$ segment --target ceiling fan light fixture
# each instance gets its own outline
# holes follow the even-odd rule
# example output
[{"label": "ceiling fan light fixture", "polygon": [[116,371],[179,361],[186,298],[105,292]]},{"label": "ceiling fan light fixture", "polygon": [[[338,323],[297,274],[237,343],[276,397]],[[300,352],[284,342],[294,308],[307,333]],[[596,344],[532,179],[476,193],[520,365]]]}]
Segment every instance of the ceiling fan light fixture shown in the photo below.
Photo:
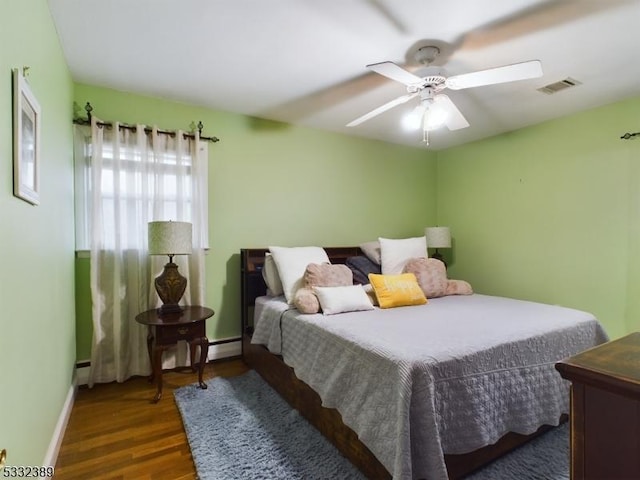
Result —
[{"label": "ceiling fan light fixture", "polygon": [[429,131],[437,129],[445,125],[447,118],[447,111],[430,98],[424,100],[401,119],[404,128],[409,131],[419,131],[417,130]]},{"label": "ceiling fan light fixture", "polygon": [[452,131],[469,127],[469,123],[460,111],[447,95],[441,92],[446,89],[458,90],[535,78],[542,76],[542,66],[540,60],[533,60],[447,77],[440,71],[428,66],[433,62],[440,52],[438,47],[427,45],[418,49],[415,59],[425,67],[415,74],[390,61],[368,64],[367,68],[394,81],[404,84],[407,90],[407,94],[390,101],[348,123],[348,127],[356,126],[392,108],[419,96],[421,101],[419,106],[403,117],[402,122],[405,128],[410,130],[423,129],[423,143],[429,146],[429,131],[445,126]]},{"label": "ceiling fan light fixture", "polygon": [[423,130],[428,131],[436,130],[444,125],[446,121],[446,113],[441,110],[437,109],[430,109],[425,112],[423,124]]},{"label": "ceiling fan light fixture", "polygon": [[437,129],[443,126],[447,120],[447,112],[437,103],[432,99],[424,100],[425,108],[422,121],[422,131],[429,131]]},{"label": "ceiling fan light fixture", "polygon": [[417,131],[422,127],[425,110],[425,108],[421,103],[414,108],[407,114],[403,116],[402,120],[402,124],[405,129],[409,131]]}]

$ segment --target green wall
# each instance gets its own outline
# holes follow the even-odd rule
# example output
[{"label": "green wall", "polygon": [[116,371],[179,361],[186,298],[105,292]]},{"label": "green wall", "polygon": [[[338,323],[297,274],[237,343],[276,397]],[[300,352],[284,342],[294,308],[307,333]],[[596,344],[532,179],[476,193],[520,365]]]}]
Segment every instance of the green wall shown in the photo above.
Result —
[{"label": "green wall", "polygon": [[[410,148],[279,123],[91,86],[76,84],[74,94],[75,100],[80,107],[91,101],[94,115],[104,120],[150,124],[169,129],[187,129],[192,122],[202,120],[205,126],[203,134],[220,138],[221,142],[209,145],[209,208],[210,250],[206,258],[207,285],[206,300],[217,314],[206,324],[210,340],[238,336],[240,332],[239,250],[244,247],[263,247],[276,244],[289,246],[314,244],[328,246],[353,245],[382,236],[418,235],[436,219],[435,200],[436,154],[420,148]],[[91,326],[88,291],[83,285],[88,283],[88,259],[77,259],[78,292],[78,361],[90,358]]]},{"label": "green wall", "polygon": [[[43,465],[56,424],[71,386],[75,360],[74,287],[74,246],[71,106],[73,86],[45,0],[7,0],[0,5],[0,139],[0,247],[3,277],[0,292],[0,369],[0,449],[7,449],[9,465]],[[13,196],[12,175],[12,92],[11,69],[30,66],[28,81],[42,109],[40,206],[33,206]]]},{"label": "green wall", "polygon": [[640,328],[640,140],[621,140],[619,136],[629,131],[637,131],[640,124],[640,98],[635,98],[438,153],[437,195],[438,223],[451,226],[455,241],[450,276],[469,280],[477,292],[527,299],[572,307],[592,312],[600,319],[612,338]]}]

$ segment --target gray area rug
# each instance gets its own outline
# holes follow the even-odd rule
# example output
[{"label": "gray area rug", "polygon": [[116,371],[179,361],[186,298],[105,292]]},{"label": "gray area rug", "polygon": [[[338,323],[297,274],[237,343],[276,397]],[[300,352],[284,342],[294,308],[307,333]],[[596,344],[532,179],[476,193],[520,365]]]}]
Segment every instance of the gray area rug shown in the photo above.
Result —
[{"label": "gray area rug", "polygon": [[[241,479],[288,480],[364,479],[363,475],[327,441],[324,437],[293,409],[253,370],[241,376],[229,378],[215,378],[207,381],[209,389],[203,390],[194,384],[175,390],[174,396],[182,417],[198,476],[202,480],[237,480]],[[553,430],[482,469],[468,478],[474,480],[528,479],[535,480],[569,480],[569,459],[568,428],[564,425]]]},{"label": "gray area rug", "polygon": [[569,480],[569,459],[570,455],[568,422],[559,426],[522,446],[488,465],[465,479],[469,480]]}]

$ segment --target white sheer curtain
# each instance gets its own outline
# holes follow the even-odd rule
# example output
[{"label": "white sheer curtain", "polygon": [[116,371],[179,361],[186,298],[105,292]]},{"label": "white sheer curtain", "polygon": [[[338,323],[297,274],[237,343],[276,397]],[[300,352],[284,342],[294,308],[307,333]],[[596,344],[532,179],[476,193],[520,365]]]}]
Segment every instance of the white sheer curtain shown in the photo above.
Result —
[{"label": "white sheer curtain", "polygon": [[[136,314],[161,304],[152,282],[169,258],[148,255],[147,225],[149,221],[162,220],[188,221],[193,224],[194,254],[174,257],[182,275],[188,278],[188,286],[181,303],[203,305],[205,298],[204,254],[207,224],[207,169],[206,146],[196,139],[186,139],[180,130],[173,135],[159,134],[155,126],[149,134],[141,124],[134,129],[121,128],[116,122],[111,129],[102,125],[93,117],[87,163],[87,227],[90,249],[90,279],[92,300],[93,334],[89,385],[99,382],[123,381],[133,375],[148,375],[150,370],[146,341],[147,329],[135,321]],[[180,346],[175,356],[165,355],[164,368],[187,364],[186,344]]]}]

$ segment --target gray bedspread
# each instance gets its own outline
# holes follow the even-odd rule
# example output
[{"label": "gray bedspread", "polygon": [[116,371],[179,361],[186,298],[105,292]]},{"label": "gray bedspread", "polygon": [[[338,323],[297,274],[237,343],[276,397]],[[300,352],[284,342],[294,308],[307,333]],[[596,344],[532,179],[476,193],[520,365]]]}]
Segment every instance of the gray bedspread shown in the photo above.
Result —
[{"label": "gray bedspread", "polygon": [[394,479],[447,479],[444,454],[466,453],[493,443],[509,431],[528,435],[544,424],[557,425],[561,413],[568,413],[568,384],[555,370],[554,363],[607,340],[607,335],[592,314],[572,309],[505,298],[475,294],[431,299],[427,305],[341,314],[331,316],[299,314],[281,301],[257,309],[256,328],[252,342],[265,344],[273,353],[279,353],[300,379],[312,387],[320,396],[324,406],[337,409],[348,426],[352,428],[392,475]]}]

